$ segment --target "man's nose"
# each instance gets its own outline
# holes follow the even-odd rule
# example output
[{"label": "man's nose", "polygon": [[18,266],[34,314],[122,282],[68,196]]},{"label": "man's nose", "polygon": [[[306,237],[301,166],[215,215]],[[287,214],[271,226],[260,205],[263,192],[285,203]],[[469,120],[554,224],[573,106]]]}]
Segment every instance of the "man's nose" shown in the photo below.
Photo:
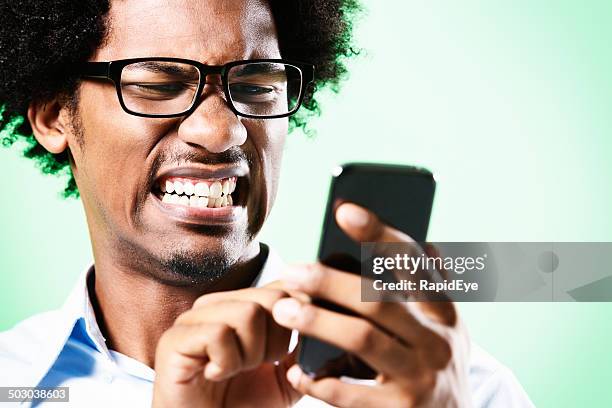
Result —
[{"label": "man's nose", "polygon": [[198,105],[194,112],[184,119],[178,129],[178,136],[188,144],[201,146],[211,153],[220,153],[225,151],[234,146],[240,146],[246,141],[247,135],[246,129],[240,120],[231,110],[222,96],[216,92],[206,92],[201,97]]}]

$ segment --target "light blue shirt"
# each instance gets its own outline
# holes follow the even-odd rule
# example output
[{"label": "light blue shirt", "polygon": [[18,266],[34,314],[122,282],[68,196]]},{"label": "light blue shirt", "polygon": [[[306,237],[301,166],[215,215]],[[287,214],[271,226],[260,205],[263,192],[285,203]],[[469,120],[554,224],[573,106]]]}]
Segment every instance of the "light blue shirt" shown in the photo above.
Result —
[{"label": "light blue shirt", "polygon": [[[42,401],[22,404],[26,406],[57,408],[64,406],[85,407],[150,407],[155,373],[152,368],[132,358],[107,348],[104,338],[98,326],[87,289],[87,277],[94,269],[90,267],[80,275],[79,280],[65,303],[60,309],[39,314],[22,321],[13,328],[0,334],[0,386],[10,387],[69,387],[70,403],[48,402]],[[511,372],[476,345],[472,343],[468,376],[474,407],[534,407]],[[268,258],[253,286],[261,286],[278,279],[283,262],[274,251],[270,250]],[[309,397],[304,397],[295,407],[323,407],[328,405]]]}]

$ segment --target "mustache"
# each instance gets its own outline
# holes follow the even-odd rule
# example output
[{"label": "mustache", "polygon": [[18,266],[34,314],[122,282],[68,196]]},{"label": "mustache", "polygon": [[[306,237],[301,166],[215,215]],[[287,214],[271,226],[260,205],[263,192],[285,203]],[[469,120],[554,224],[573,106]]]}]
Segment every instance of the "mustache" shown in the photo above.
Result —
[{"label": "mustache", "polygon": [[222,152],[213,154],[200,151],[164,151],[153,160],[149,176],[149,182],[153,184],[160,168],[165,165],[174,165],[178,166],[191,163],[196,163],[214,165],[237,165],[246,163],[250,169],[253,162],[251,157],[244,151],[236,146],[234,146]]}]

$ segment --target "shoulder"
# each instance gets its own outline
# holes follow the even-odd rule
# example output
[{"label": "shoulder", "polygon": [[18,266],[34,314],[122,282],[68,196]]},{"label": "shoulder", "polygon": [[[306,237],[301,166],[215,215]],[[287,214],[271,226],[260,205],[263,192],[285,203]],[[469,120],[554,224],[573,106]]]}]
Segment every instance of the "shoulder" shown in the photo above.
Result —
[{"label": "shoulder", "polygon": [[25,381],[27,376],[33,374],[41,360],[46,360],[46,357],[58,334],[58,329],[62,327],[63,318],[59,311],[55,310],[37,314],[19,322],[12,328],[0,333],[0,366],[4,369],[0,370],[0,379],[3,385],[17,381]]},{"label": "shoulder", "polygon": [[478,345],[472,342],[471,349],[469,371],[469,380],[472,393],[473,405],[476,407],[486,407],[490,408],[503,407],[535,407],[510,369],[503,365]]}]

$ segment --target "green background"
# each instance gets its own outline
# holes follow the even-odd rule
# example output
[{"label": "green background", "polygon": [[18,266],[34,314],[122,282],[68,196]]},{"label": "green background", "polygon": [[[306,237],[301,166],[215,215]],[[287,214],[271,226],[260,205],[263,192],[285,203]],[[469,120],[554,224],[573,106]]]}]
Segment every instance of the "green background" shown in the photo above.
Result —
[{"label": "green background", "polygon": [[[311,123],[319,135],[312,140],[299,133],[291,134],[287,144],[280,190],[275,209],[261,237],[289,261],[313,260],[316,252],[330,170],[335,164],[350,161],[398,162],[426,166],[437,174],[438,188],[429,237],[431,241],[612,241],[612,167],[610,163],[612,120],[612,54],[611,43],[612,3],[608,1],[389,1],[369,0],[357,27],[358,43],[367,51],[350,64],[351,74],[340,95],[327,94],[323,101],[323,116]],[[608,304],[465,304],[459,305],[474,340],[513,370],[537,407],[612,407],[612,356],[607,345],[612,343],[612,305]],[[27,316],[60,305],[92,255],[80,202],[59,199],[62,180],[43,176],[14,150],[0,152],[0,170],[2,177],[0,284],[0,330],[6,329]]]}]

